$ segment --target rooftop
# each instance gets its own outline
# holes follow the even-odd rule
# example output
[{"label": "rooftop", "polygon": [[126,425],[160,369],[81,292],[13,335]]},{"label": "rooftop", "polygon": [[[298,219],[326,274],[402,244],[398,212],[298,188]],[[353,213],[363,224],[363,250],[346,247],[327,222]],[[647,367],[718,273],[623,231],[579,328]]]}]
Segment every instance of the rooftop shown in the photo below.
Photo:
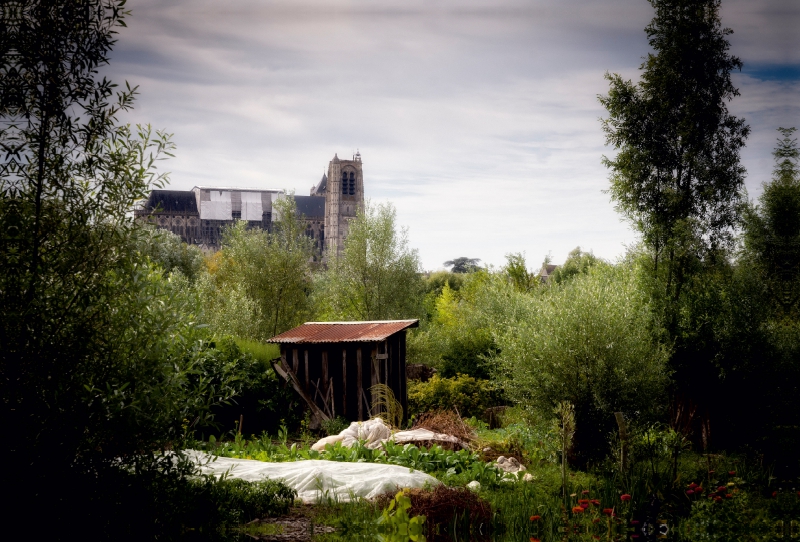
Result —
[{"label": "rooftop", "polygon": [[362,321],[344,322],[308,322],[276,336],[267,341],[271,343],[285,343],[298,344],[321,343],[356,342],[372,342],[381,341],[398,332],[410,328],[418,327],[419,319],[410,319],[408,320]]}]

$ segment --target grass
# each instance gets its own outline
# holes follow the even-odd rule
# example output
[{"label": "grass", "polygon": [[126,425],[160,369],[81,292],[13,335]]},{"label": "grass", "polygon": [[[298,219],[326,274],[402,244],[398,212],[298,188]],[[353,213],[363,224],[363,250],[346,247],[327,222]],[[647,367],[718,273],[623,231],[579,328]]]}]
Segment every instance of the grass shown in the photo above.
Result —
[{"label": "grass", "polygon": [[237,338],[235,341],[237,345],[243,352],[251,355],[256,359],[263,362],[268,362],[276,358],[280,357],[280,350],[279,345]]}]

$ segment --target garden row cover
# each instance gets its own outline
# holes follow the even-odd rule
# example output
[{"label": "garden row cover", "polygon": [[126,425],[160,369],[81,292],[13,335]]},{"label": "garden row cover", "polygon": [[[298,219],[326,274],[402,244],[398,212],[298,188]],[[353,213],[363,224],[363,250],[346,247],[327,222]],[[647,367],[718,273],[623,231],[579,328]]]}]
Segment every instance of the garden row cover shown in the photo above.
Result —
[{"label": "garden row cover", "polygon": [[394,492],[401,488],[419,488],[426,485],[433,486],[440,484],[435,478],[423,472],[395,465],[368,463],[354,463],[319,460],[307,460],[271,463],[252,460],[210,456],[196,451],[193,459],[199,467],[202,473],[254,481],[266,479],[281,480],[297,491],[299,499],[306,503],[313,503],[330,498],[344,503],[358,497],[370,499],[389,491]]}]

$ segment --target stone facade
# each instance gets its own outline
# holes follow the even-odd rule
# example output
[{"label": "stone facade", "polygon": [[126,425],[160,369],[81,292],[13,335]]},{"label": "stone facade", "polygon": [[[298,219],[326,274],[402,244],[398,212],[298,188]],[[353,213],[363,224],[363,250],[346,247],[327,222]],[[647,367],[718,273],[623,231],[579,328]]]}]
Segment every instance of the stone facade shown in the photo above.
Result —
[{"label": "stone facade", "polygon": [[[214,251],[219,250],[221,230],[239,220],[246,220],[248,228],[259,228],[270,230],[276,218],[273,207],[277,198],[286,197],[285,190],[198,186],[189,191],[153,190],[148,199],[135,210],[136,219],[148,222],[179,235],[184,242],[200,246],[203,250]],[[316,258],[326,258],[329,254],[340,253],[348,233],[349,222],[356,216],[359,206],[363,205],[364,199],[362,164],[360,154],[356,153],[351,160],[340,160],[336,154],[329,164],[328,172],[311,190],[309,196],[293,196],[296,206],[306,225],[306,234],[315,241],[318,253]]]}]

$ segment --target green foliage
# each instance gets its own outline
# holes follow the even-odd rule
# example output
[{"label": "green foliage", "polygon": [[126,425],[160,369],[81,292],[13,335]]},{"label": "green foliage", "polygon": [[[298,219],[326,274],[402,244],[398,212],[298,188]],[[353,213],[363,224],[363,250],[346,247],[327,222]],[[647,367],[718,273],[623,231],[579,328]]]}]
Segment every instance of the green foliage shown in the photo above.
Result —
[{"label": "green foliage", "polygon": [[401,403],[397,401],[391,387],[385,384],[375,384],[368,389],[372,398],[371,412],[376,413],[380,417],[391,427],[400,427],[404,417],[404,413]]},{"label": "green foliage", "polygon": [[604,158],[604,163],[611,171],[610,194],[618,209],[640,231],[653,263],[652,271],[658,280],[654,286],[664,305],[658,308],[664,315],[666,328],[673,340],[679,333],[678,318],[683,308],[678,304],[691,285],[691,280],[704,266],[713,265],[720,249],[730,244],[733,228],[738,225],[745,171],[738,158],[750,130],[743,120],[729,114],[726,103],[739,94],[731,79],[731,72],[742,68],[741,60],[729,54],[731,30],[722,28],[719,17],[720,0],[650,0],[657,13],[645,30],[652,49],[641,66],[641,80],[636,85],[617,74],[607,75],[610,85],[609,95],[598,98],[610,115],[602,121],[607,140],[617,151],[614,159]]},{"label": "green foliage", "polygon": [[262,342],[305,321],[310,314],[309,296],[311,287],[310,266],[314,243],[305,235],[305,229],[297,215],[293,198],[282,198],[275,202],[276,219],[272,232],[259,229],[247,229],[245,221],[241,221],[224,232],[222,248],[209,263],[209,272],[198,281],[198,288],[206,310],[206,318],[215,332]]},{"label": "green foliage", "polygon": [[349,226],[349,232],[341,255],[330,255],[329,271],[316,282],[318,310],[323,319],[366,320],[376,320],[414,318],[420,316],[423,284],[420,275],[420,263],[417,251],[409,248],[406,230],[397,228],[395,208],[390,204],[374,205],[367,202]]},{"label": "green foliage", "polygon": [[411,500],[400,490],[383,511],[378,521],[378,539],[384,542],[425,542],[426,538],[423,533],[424,528],[425,516],[409,517],[408,510],[411,506]]},{"label": "green foliage", "polygon": [[185,244],[179,236],[169,231],[157,228],[150,225],[144,225],[136,232],[135,243],[136,250],[151,261],[161,268],[166,276],[177,272],[187,278],[190,283],[194,282],[202,270],[204,262],[203,254],[198,246]]},{"label": "green foliage", "polygon": [[[220,359],[225,361],[235,378],[235,392],[230,400],[211,408],[214,418],[212,422],[195,424],[193,428],[195,434],[203,435],[213,433],[215,429],[246,431],[249,434],[257,434],[263,431],[278,431],[279,424],[287,422],[294,426],[299,423],[303,408],[293,390],[286,385],[284,380],[276,375],[266,356],[256,357],[239,348],[240,341],[227,336],[208,343]],[[263,345],[255,342],[255,352],[262,354],[271,350],[273,345]],[[243,419],[243,427],[239,429],[239,423]]]},{"label": "green foliage", "polygon": [[561,283],[566,281],[577,275],[587,274],[590,268],[601,261],[591,253],[582,252],[578,246],[571,251],[563,264],[557,267],[549,279],[552,283]]},{"label": "green foliage", "polygon": [[336,416],[334,419],[324,420],[320,423],[322,428],[328,436],[337,435],[350,426],[350,422],[346,419],[340,416]]},{"label": "green foliage", "polygon": [[[665,388],[668,381],[667,352],[652,340],[653,321],[647,300],[638,284],[636,270],[629,266],[594,266],[587,275],[575,276],[570,282],[545,288],[541,296],[508,298],[502,290],[494,292],[484,305],[491,311],[495,305],[499,314],[493,318],[497,323],[496,338],[501,351],[497,359],[500,369],[498,384],[510,399],[546,416],[559,401],[568,401],[576,406],[576,453],[596,456],[605,446],[606,434],[613,430],[613,412],[618,411],[645,418],[657,416],[664,401]],[[504,318],[510,321],[504,326]]]},{"label": "green foliage", "polygon": [[473,272],[477,271],[481,269],[479,265],[480,259],[478,258],[460,257],[444,262],[444,266],[451,267],[451,272],[461,274]]},{"label": "green foliage", "polygon": [[435,374],[428,382],[419,382],[409,381],[408,386],[408,394],[409,414],[412,415],[435,410],[452,410],[457,409],[462,417],[482,417],[487,407],[495,406],[500,403],[500,393],[492,382],[487,380],[479,380],[467,375],[459,375],[453,378],[444,378]]},{"label": "green foliage", "polygon": [[263,343],[240,338],[236,338],[235,341],[240,350],[244,353],[251,355],[253,358],[262,363],[269,363],[270,361],[280,357],[280,349],[279,345],[270,343]]},{"label": "green foliage", "polygon": [[512,253],[506,255],[507,264],[504,269],[509,281],[517,291],[524,293],[529,292],[542,283],[538,273],[528,270],[526,259],[524,253]]},{"label": "green foliage", "polygon": [[212,437],[207,443],[200,442],[194,443],[195,447],[220,456],[250,459],[271,462],[279,462],[316,459],[345,462],[363,462],[392,464],[426,472],[452,485],[463,485],[475,479],[486,485],[497,484],[501,478],[501,473],[495,466],[483,462],[478,455],[468,450],[448,451],[437,445],[426,448],[411,444],[399,445],[390,441],[383,444],[381,448],[372,449],[359,442],[348,448],[338,442],[332,445],[328,444],[324,450],[319,452],[295,443],[289,446],[286,442],[275,443],[264,433],[261,438],[248,440],[238,435],[231,441],[221,442]]},{"label": "green foliage", "polygon": [[190,481],[181,498],[185,505],[187,516],[183,521],[184,525],[195,529],[202,528],[213,530],[240,525],[253,520],[283,515],[288,512],[296,497],[296,492],[281,481],[267,480],[252,482],[239,479],[228,479],[216,480],[212,478],[203,478]]}]

